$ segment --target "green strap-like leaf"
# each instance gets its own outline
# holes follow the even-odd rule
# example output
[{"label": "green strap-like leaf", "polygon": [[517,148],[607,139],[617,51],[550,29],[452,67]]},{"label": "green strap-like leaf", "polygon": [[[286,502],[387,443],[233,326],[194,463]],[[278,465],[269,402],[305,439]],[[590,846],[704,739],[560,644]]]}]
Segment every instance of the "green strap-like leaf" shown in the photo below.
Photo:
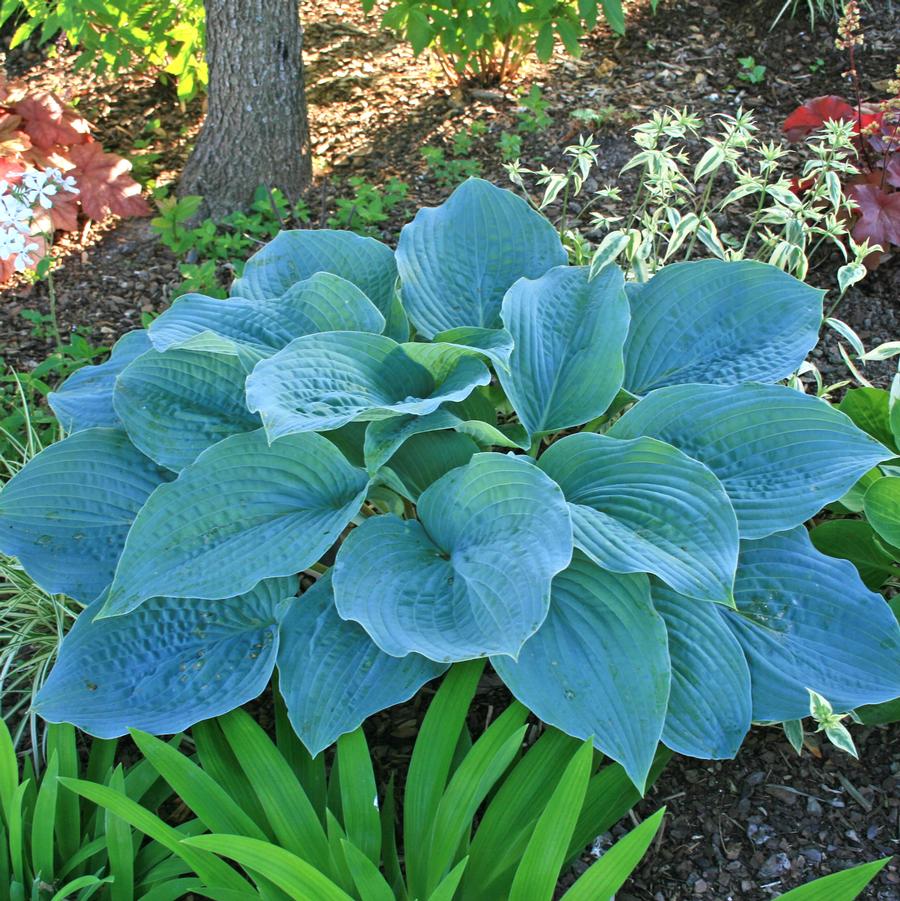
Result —
[{"label": "green strap-like leaf", "polygon": [[808,717],[809,704],[808,687],[825,697],[837,711],[846,711],[865,704],[883,702],[900,696],[900,628],[891,610],[882,597],[866,589],[850,562],[826,557],[815,550],[805,529],[801,527],[756,541],[743,542],[735,586],[736,612],[717,608],[741,644],[751,672],[754,721],[782,721]]},{"label": "green strap-like leaf", "polygon": [[824,291],[812,288],[771,265],[750,261],[705,260],[668,265],[631,295],[632,321],[625,350],[625,387],[638,396],[665,386],[692,383],[735,385],[744,382],[775,382],[794,372],[817,342],[821,322]]},{"label": "green strap-like leaf", "polygon": [[438,333],[461,327],[495,328],[500,325],[500,307],[504,293],[519,277],[536,278],[552,267],[565,264],[567,255],[553,226],[522,199],[481,179],[470,178],[455,190],[445,203],[435,208],[423,208],[401,231],[396,257],[401,278],[403,303],[418,333],[430,339]]},{"label": "green strap-like leaf", "polygon": [[580,739],[593,736],[595,746],[622,764],[637,787],[643,789],[663,727],[670,685],[670,670],[665,625],[651,604],[648,578],[643,575],[623,575],[606,572],[576,550],[571,566],[553,580],[550,613],[536,634],[526,642],[516,662],[500,655],[490,661],[513,694],[541,719]]},{"label": "green strap-like leaf", "polygon": [[278,664],[279,684],[292,725],[310,753],[317,755],[344,734],[353,731],[370,715],[408,699],[426,682],[440,675],[447,667],[413,653],[401,658],[389,656],[377,647],[359,624],[342,620],[335,609],[329,573],[290,605],[282,623]]},{"label": "green strap-like leaf", "polygon": [[557,431],[585,423],[605,412],[621,387],[624,371],[622,352],[630,317],[621,269],[609,266],[591,281],[587,267],[559,266],[532,280],[523,277],[512,286],[503,298],[502,319],[514,342],[508,370],[498,369],[500,381],[521,421],[531,435]]},{"label": "green strap-like leaf", "polygon": [[116,412],[134,444],[151,459],[173,471],[179,471],[194,461],[202,451],[228,436],[258,429],[261,424],[259,417],[247,411],[244,395],[245,370],[237,358],[229,355],[188,350],[174,350],[163,353],[151,349],[128,365],[117,378],[113,401]]},{"label": "green strap-like leaf", "polygon": [[666,808],[662,808],[623,837],[583,874],[571,889],[563,895],[564,901],[597,901],[612,898],[636,869],[660,827]]},{"label": "green strap-like leaf", "polygon": [[893,857],[886,857],[881,859],[846,869],[815,880],[812,882],[794,889],[780,896],[784,901],[854,901],[885,866],[891,861]]},{"label": "green strap-like leaf", "polygon": [[316,899],[320,901],[354,901],[351,897],[313,866],[294,854],[279,847],[250,837],[213,834],[184,839],[183,843],[193,848],[215,853],[234,860],[244,868],[259,872],[293,898],[302,899]]},{"label": "green strap-like leaf", "polygon": [[289,578],[262,581],[246,594],[213,602],[188,598],[152,598],[128,614],[94,620],[103,603],[102,598],[86,609],[63,641],[56,664],[37,697],[34,708],[45,720],[72,722],[89,733],[106,738],[122,735],[131,727],[158,734],[176,733],[199,721],[226,712],[262,693],[271,675],[278,650],[278,606],[296,591],[296,582]]},{"label": "green strap-like leaf", "polygon": [[672,682],[662,741],[678,753],[705,759],[726,759],[734,757],[750,727],[752,710],[750,672],[741,646],[719,614],[715,605],[685,597],[660,584],[652,585],[652,603],[665,621],[672,672]]},{"label": "green strap-like leaf", "polygon": [[706,466],[667,444],[650,438],[624,440],[585,432],[556,441],[541,457],[538,465],[561,487],[571,509],[576,546],[603,568],[616,572],[652,572],[684,594],[730,604],[739,545],[737,517],[721,483]]},{"label": "green strap-like leaf", "polygon": [[547,613],[551,578],[568,564],[572,551],[571,526],[567,507],[558,487],[527,459],[496,454],[476,454],[466,466],[455,468],[428,488],[418,500],[419,521],[404,521],[393,515],[370,517],[347,537],[339,552],[334,570],[335,601],[340,616],[360,622],[376,643],[388,653],[400,657],[414,651],[437,661],[463,660],[493,654],[516,655],[524,641],[538,629]]},{"label": "green strap-like leaf", "polygon": [[126,613],[150,597],[225,598],[249,590],[263,578],[294,574],[311,565],[331,546],[360,507],[368,483],[364,473],[350,465],[331,442],[315,434],[292,435],[268,445],[263,430],[227,438],[206,451],[173,482],[155,491],[132,525],[102,616]]},{"label": "green strap-like leaf", "polygon": [[277,352],[297,337],[320,332],[345,330],[381,333],[385,327],[385,317],[356,285],[334,274],[319,272],[291,286],[281,296],[249,299],[239,297],[224,300],[193,294],[182,297],[151,324],[149,334],[156,350],[165,351],[181,348],[239,356],[252,370],[252,364]]},{"label": "green strap-like leaf", "polygon": [[721,481],[735,509],[742,538],[758,538],[796,526],[817,513],[826,504],[839,498],[867,471],[893,454],[853,425],[848,418],[823,401],[782,386],[749,384],[736,386],[685,385],[659,389],[648,395],[617,421],[608,434],[617,438],[655,437],[670,444],[709,467]]},{"label": "green strap-like leaf", "polygon": [[234,282],[230,292],[233,297],[256,299],[280,297],[293,285],[319,272],[333,273],[353,283],[386,315],[391,305],[397,273],[393,252],[385,245],[369,237],[362,237],[348,231],[319,229],[283,231],[247,261],[241,277]]},{"label": "green strap-like leaf", "polygon": [[130,526],[149,495],[169,476],[131,444],[126,434],[118,429],[97,428],[81,431],[37,454],[0,492],[0,551],[18,558],[34,580],[47,592],[66,594],[82,602],[92,602],[110,583]]},{"label": "green strap-like leaf", "polygon": [[593,747],[591,742],[585,742],[568,763],[539,818],[515,875],[509,895],[509,901],[545,901],[552,898],[567,855],[567,848],[583,804],[593,764]]},{"label": "green strap-like leaf", "polygon": [[116,427],[120,424],[112,400],[116,377],[131,362],[152,347],[146,330],[136,330],[127,333],[118,340],[112,350],[110,358],[103,363],[78,369],[56,390],[48,394],[47,400],[63,428],[70,433],[96,427]]},{"label": "green strap-like leaf", "polygon": [[[259,363],[247,380],[247,405],[251,410],[260,412],[270,439],[299,432],[335,429],[356,419],[373,420],[401,414],[423,415],[435,411],[443,402],[463,400],[475,387],[490,382],[490,372],[475,355],[456,350],[451,365],[446,365],[446,353],[440,360],[442,371],[437,375],[408,355],[405,348],[414,345],[401,345],[384,336],[358,332],[330,332],[298,338],[273,357]],[[435,357],[442,347],[433,345],[429,347]]]}]

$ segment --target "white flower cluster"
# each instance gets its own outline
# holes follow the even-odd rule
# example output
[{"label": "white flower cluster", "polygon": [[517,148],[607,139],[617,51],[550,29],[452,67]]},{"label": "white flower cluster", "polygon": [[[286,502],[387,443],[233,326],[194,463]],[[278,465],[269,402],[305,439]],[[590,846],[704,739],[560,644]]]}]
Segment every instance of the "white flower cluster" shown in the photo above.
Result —
[{"label": "white flower cluster", "polygon": [[59,191],[78,193],[74,177],[66,176],[57,168],[48,168],[44,170],[30,170],[24,173],[20,184],[11,184],[5,180],[0,180],[0,260],[6,261],[13,257],[16,271],[24,271],[35,264],[31,254],[39,250],[39,245],[32,240],[37,209],[50,210]]}]

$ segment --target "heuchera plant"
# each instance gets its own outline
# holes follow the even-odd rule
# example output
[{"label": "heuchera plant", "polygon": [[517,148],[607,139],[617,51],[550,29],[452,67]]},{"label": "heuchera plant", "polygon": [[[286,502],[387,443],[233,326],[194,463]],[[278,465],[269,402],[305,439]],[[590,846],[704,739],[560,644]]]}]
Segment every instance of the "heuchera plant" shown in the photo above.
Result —
[{"label": "heuchera plant", "polygon": [[[842,188],[858,207],[851,235],[859,243],[868,240],[871,245],[878,244],[885,253],[893,247],[900,247],[900,65],[889,85],[889,99],[879,104],[863,103],[859,75],[856,64],[856,50],[864,45],[858,2],[849,0],[844,5],[838,28],[836,47],[848,53],[849,67],[847,74],[855,91],[855,106],[835,95],[814,98],[796,109],[787,119],[783,128],[790,141],[800,141],[832,122],[852,123],[853,139],[857,150],[859,171],[842,185],[835,183],[834,192],[838,197]],[[877,264],[882,257],[873,253],[867,262],[869,266]],[[801,179],[798,187],[806,187]]]},{"label": "heuchera plant", "polygon": [[[797,369],[818,338],[823,294],[766,263],[707,260],[666,266],[644,284],[626,284],[619,268],[570,267],[556,230],[518,196],[473,178],[440,207],[422,210],[403,230],[396,253],[371,238],[327,230],[286,231],[251,258],[227,301],[187,294],[149,326],[122,338],[108,363],[78,371],[50,400],[70,436],[39,454],[0,492],[0,550],[18,557],[40,586],[87,602],[36,705],[44,719],[69,721],[98,736],[120,735],[129,727],[167,734],[240,705],[263,691],[274,669],[295,730],[314,755],[378,710],[405,699],[456,661],[487,657],[514,695],[543,720],[594,742],[643,786],[659,740],[679,752],[709,758],[734,756],[752,721],[784,721],[806,716],[810,687],[841,711],[900,695],[900,630],[885,600],[865,587],[851,563],[815,551],[802,524],[893,453],[823,401],[776,383]],[[298,598],[298,573],[319,577]]]},{"label": "heuchera plant", "polygon": [[13,272],[28,268],[43,255],[56,230],[70,231],[77,228],[79,210],[88,218],[100,220],[111,213],[121,216],[146,216],[151,212],[138,184],[130,176],[131,164],[123,158],[104,151],[91,135],[91,126],[77,111],[51,92],[31,92],[23,82],[9,82],[0,74],[0,179],[5,231],[11,235],[17,231],[35,240],[12,245],[6,240],[0,270],[0,281],[7,279]]}]

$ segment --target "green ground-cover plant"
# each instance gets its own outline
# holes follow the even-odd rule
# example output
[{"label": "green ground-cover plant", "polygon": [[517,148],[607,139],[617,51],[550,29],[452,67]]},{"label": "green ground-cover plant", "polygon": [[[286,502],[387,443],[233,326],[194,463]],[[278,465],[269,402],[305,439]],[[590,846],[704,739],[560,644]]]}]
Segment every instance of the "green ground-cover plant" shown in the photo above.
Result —
[{"label": "green ground-cover plant", "polygon": [[[453,81],[502,82],[513,76],[533,52],[544,62],[550,59],[556,42],[560,41],[571,55],[580,56],[579,38],[596,25],[601,16],[616,33],[625,33],[625,16],[621,0],[509,0],[486,4],[478,0],[394,0],[382,18],[382,24],[401,33],[409,42],[417,55],[427,48],[433,49],[446,77]],[[375,0],[362,0],[363,7],[368,13],[375,8]],[[658,0],[651,0],[651,7],[656,8]]]},{"label": "green ground-cover plant", "polygon": [[399,207],[406,199],[408,191],[408,184],[394,177],[388,178],[382,189],[359,176],[353,176],[348,179],[348,184],[352,192],[352,197],[339,197],[335,202],[335,214],[328,218],[327,225],[331,228],[352,230],[358,234],[376,236],[381,225],[389,219],[391,213]]},{"label": "green ground-cover plant", "polygon": [[453,188],[466,179],[481,174],[481,161],[471,156],[476,141],[486,133],[488,127],[482,122],[477,120],[452,136],[449,148],[435,145],[425,145],[420,151],[429,173],[441,187]]},{"label": "green ground-cover plant", "polygon": [[740,68],[737,74],[738,79],[745,81],[751,84],[759,84],[765,81],[767,66],[758,63],[752,55],[740,58],[737,58]]},{"label": "green ground-cover plant", "polygon": [[69,45],[81,50],[75,65],[91,68],[99,74],[149,68],[176,79],[178,96],[187,100],[206,88],[207,68],[204,58],[205,26],[203,0],[176,0],[172,2],[148,2],[144,0],[4,0],[0,9],[0,26],[12,18],[17,25],[10,44],[11,49],[33,37],[43,44],[62,35]]},{"label": "green ground-cover plant", "polygon": [[[403,229],[396,254],[375,240],[329,230],[284,232],[248,262],[228,301],[191,295],[121,341],[108,364],[80,372],[49,399],[71,436],[35,457],[0,493],[0,550],[17,557],[41,587],[91,604],[70,632],[36,706],[43,718],[70,720],[95,735],[116,736],[130,726],[165,734],[234,708],[262,691],[276,666],[291,722],[313,754],[378,710],[407,698],[455,662],[487,657],[520,702],[542,719],[619,760],[637,785],[644,785],[659,740],[679,752],[705,757],[732,757],[753,720],[781,722],[805,716],[811,687],[840,712],[900,696],[900,631],[884,599],[865,588],[851,564],[816,552],[802,524],[894,453],[823,401],[776,383],[796,371],[818,339],[823,295],[772,266],[752,261],[706,260],[665,267],[644,284],[626,284],[620,269],[571,266],[554,227],[512,193],[473,178]],[[298,602],[297,573],[325,574]]]},{"label": "green ground-cover plant", "polygon": [[227,297],[227,291],[222,282],[223,271],[239,278],[246,258],[285,227],[306,224],[310,217],[309,208],[302,199],[292,205],[280,190],[258,186],[249,211],[238,210],[219,221],[208,218],[198,224],[193,222],[202,202],[202,196],[190,195],[177,198],[162,195],[156,198],[159,215],[151,220],[151,226],[165,245],[177,255],[185,257],[187,261],[180,265],[180,271],[185,280],[177,293],[202,293],[215,297]]}]

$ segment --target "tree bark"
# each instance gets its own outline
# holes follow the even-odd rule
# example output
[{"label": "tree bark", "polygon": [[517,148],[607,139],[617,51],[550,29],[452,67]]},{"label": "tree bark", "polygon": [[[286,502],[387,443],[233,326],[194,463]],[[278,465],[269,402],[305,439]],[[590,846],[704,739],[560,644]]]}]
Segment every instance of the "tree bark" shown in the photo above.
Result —
[{"label": "tree bark", "polygon": [[204,198],[203,214],[217,218],[249,205],[256,187],[279,188],[293,201],[310,182],[311,167],[302,57],[302,29],[299,13],[299,0],[205,0],[207,56],[209,71],[208,107],[205,121],[180,181],[179,194],[201,194]]}]

